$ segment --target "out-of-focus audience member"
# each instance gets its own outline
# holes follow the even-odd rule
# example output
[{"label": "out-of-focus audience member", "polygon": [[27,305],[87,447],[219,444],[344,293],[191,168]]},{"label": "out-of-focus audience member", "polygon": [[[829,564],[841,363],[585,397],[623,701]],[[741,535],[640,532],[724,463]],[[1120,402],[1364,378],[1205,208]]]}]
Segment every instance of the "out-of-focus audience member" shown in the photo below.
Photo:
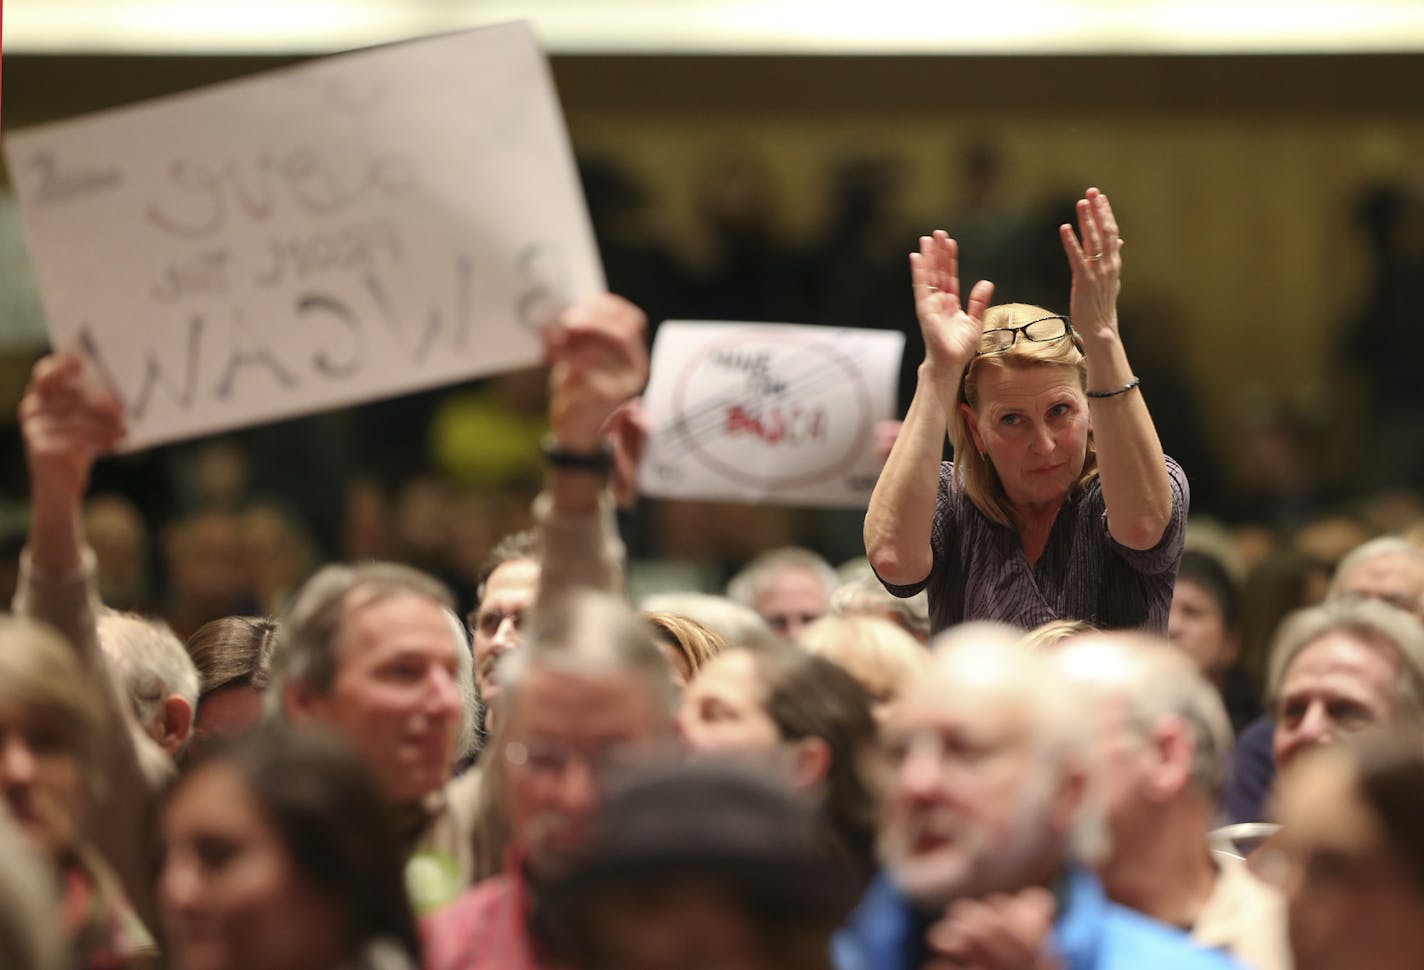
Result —
[{"label": "out-of-focus audience member", "polygon": [[243,564],[241,522],[233,512],[211,509],[193,513],[170,524],[165,531],[164,549],[170,599],[165,617],[177,635],[186,640],[204,623],[223,616],[253,613],[256,606]]},{"label": "out-of-focus audience member", "polygon": [[286,606],[287,602],[316,566],[316,555],[314,543],[308,531],[294,515],[280,505],[265,502],[250,506],[240,515],[241,553],[246,585],[251,590],[257,609],[266,615],[276,615]]},{"label": "out-of-focus audience member", "polygon": [[721,596],[696,592],[668,592],[647,596],[640,603],[644,613],[668,613],[688,618],[711,630],[729,645],[742,645],[768,642],[776,637],[769,626],[754,610]]},{"label": "out-of-focus audience member", "polygon": [[54,630],[30,620],[0,617],[0,788],[6,810],[32,849],[52,866],[49,884],[60,888],[63,928],[73,966],[87,968],[147,966],[157,955],[151,937],[132,910],[115,874],[90,839],[93,816],[108,799],[142,798],[141,794],[105,790],[103,735],[118,723],[107,718],[103,687],[76,659],[74,650]]},{"label": "out-of-focus audience member", "polygon": [[1234,730],[1240,730],[1261,714],[1258,692],[1241,664],[1240,591],[1222,562],[1207,552],[1189,548],[1183,555],[1174,587],[1167,634],[1172,643],[1184,653],[1221,694]]},{"label": "out-of-focus audience member", "polygon": [[1290,964],[1283,899],[1279,893],[1252,874],[1241,859],[1225,851],[1212,852],[1208,840],[1225,775],[1232,735],[1225,709],[1213,685],[1202,676],[1190,658],[1164,640],[1142,633],[1097,633],[1076,638],[1056,651],[1052,657],[1072,688],[1089,701],[1094,714],[1110,848],[1096,868],[1110,899],[1169,925],[1187,928],[1201,946],[1222,949],[1253,970],[1288,970]]},{"label": "out-of-focus audience member", "polygon": [[825,836],[864,885],[874,868],[876,809],[872,759],[876,748],[876,729],[867,692],[848,672],[829,660],[783,643],[754,648],[731,647],[706,665],[684,694],[678,717],[679,734],[693,751],[703,754],[750,756],[781,771],[794,789],[818,793],[822,804]]},{"label": "out-of-focus audience member", "polygon": [[242,733],[256,726],[262,718],[263,698],[271,677],[271,659],[278,627],[276,621],[265,617],[232,616],[210,621],[198,629],[186,642],[186,649],[198,673],[200,685],[194,728],[194,746],[201,746],[216,738]]},{"label": "out-of-focus audience member", "polygon": [[843,668],[859,682],[869,696],[877,724],[884,724],[894,703],[923,675],[928,665],[929,653],[920,642],[899,625],[874,616],[862,615],[832,616],[822,618],[806,628],[797,643],[806,652],[822,656]]},{"label": "out-of-focus audience member", "polygon": [[1406,540],[1396,537],[1381,537],[1364,543],[1350,552],[1340,561],[1327,592],[1328,599],[1373,599],[1385,602],[1424,620],[1424,553]]},{"label": "out-of-focus audience member", "polygon": [[421,963],[416,927],[404,890],[401,853],[390,825],[387,805],[357,756],[328,736],[270,728],[211,746],[168,794],[160,819],[165,858],[159,882],[164,924],[173,964],[187,970],[283,970],[415,970]]},{"label": "out-of-focus audience member", "polygon": [[1020,631],[997,625],[967,624],[937,640],[929,674],[896,710],[886,735],[894,771],[880,844],[884,868],[835,944],[839,970],[919,968],[934,958],[968,966],[1044,966],[1046,946],[1065,967],[1226,967],[1235,965],[1220,954],[1195,948],[1184,934],[1109,901],[1089,867],[1103,851],[1102,818],[1094,797],[1095,755],[1087,709],[1046,657],[1019,645]]},{"label": "out-of-focus audience member", "polygon": [[186,746],[193,732],[200,687],[198,672],[183,645],[164,622],[135,615],[110,612],[100,617],[98,625],[99,641],[120,688],[126,696],[132,713],[142,730],[171,758],[176,759]]},{"label": "out-of-focus audience member", "polygon": [[1417,729],[1400,734],[1363,737],[1311,752],[1286,769],[1281,784],[1278,815],[1284,827],[1264,852],[1261,869],[1284,888],[1288,901],[1291,944],[1298,970],[1400,970],[1424,965],[1424,831],[1420,825],[1419,805],[1424,804],[1424,752]]},{"label": "out-of-focus audience member", "polygon": [[1272,643],[1281,622],[1294,611],[1323,602],[1331,577],[1328,566],[1292,548],[1286,547],[1270,553],[1249,570],[1243,582],[1241,601],[1242,660],[1254,682],[1264,683]]},{"label": "out-of-focus audience member", "polygon": [[1424,551],[1424,520],[1419,520],[1407,527],[1402,533],[1402,538],[1417,549]]},{"label": "out-of-focus audience member", "polygon": [[1380,601],[1339,599],[1293,614],[1282,624],[1272,650],[1267,682],[1267,707],[1271,722],[1271,760],[1236,758],[1223,807],[1234,822],[1263,820],[1275,774],[1303,751],[1334,742],[1352,734],[1403,724],[1417,725],[1424,716],[1424,629],[1413,615]]},{"label": "out-of-focus audience member", "polygon": [[1348,554],[1375,539],[1379,534],[1368,520],[1353,509],[1338,508],[1316,514],[1297,528],[1291,536],[1291,544],[1298,551],[1324,567],[1332,576],[1338,574],[1339,567]]},{"label": "out-of-focus audience member", "polygon": [[835,571],[821,558],[808,550],[792,547],[770,550],[755,558],[729,581],[726,591],[728,598],[755,611],[777,635],[794,641],[806,626],[827,613],[830,608],[830,597],[839,584]]},{"label": "out-of-focus audience member", "polygon": [[588,846],[604,773],[615,763],[671,744],[675,694],[666,661],[642,621],[619,600],[601,592],[571,593],[540,611],[526,644],[502,660],[497,746],[490,756],[497,758],[511,838],[501,873],[482,882],[425,920],[426,970],[519,970],[552,966],[551,943],[541,913],[543,887],[562,874]]},{"label": "out-of-focus audience member", "polygon": [[115,494],[95,495],[84,504],[84,528],[96,560],[96,576],[100,600],[110,608],[123,611],[146,612],[152,608],[150,588],[150,550],[147,528],[139,509],[129,498]]},{"label": "out-of-focus audience member", "polygon": [[398,834],[406,853],[437,853],[453,878],[442,891],[449,898],[468,882],[474,863],[468,837],[473,813],[473,782],[449,782],[466,708],[458,685],[460,651],[466,648],[446,618],[454,600],[436,580],[411,568],[391,563],[367,563],[356,566],[333,565],[323,568],[304,585],[280,623],[273,655],[272,683],[265,698],[269,713],[294,724],[321,726],[336,733],[363,756],[388,803],[399,815]]},{"label": "out-of-focus audience member", "polygon": [[649,627],[655,642],[668,661],[674,684],[680,688],[685,688],[703,667],[726,647],[726,641],[714,631],[692,619],[672,613],[644,612],[642,616]]},{"label": "out-of-focus audience member", "polygon": [[1267,690],[1268,702],[1276,721],[1274,752],[1277,765],[1283,768],[1302,751],[1334,742],[1349,734],[1403,723],[1418,727],[1424,712],[1424,630],[1410,614],[1377,601],[1333,601],[1290,617],[1282,627],[1272,653]]},{"label": "out-of-focus audience member", "polygon": [[667,970],[671,968],[722,968],[740,970],[831,970],[829,938],[854,903],[853,884],[815,838],[816,812],[806,799],[791,796],[781,779],[737,765],[701,762],[643,770],[616,788],[604,805],[593,850],[558,883],[554,894],[560,940],[574,967],[586,970]]},{"label": "out-of-focus audience member", "polygon": [[65,959],[63,939],[60,928],[58,907],[52,893],[53,875],[46,871],[44,860],[35,854],[6,815],[0,814],[0,966],[22,970],[63,970],[70,965]]},{"label": "out-of-focus audience member", "polygon": [[928,595],[923,592],[904,598],[896,597],[887,590],[871,572],[867,561],[865,575],[841,584],[832,593],[829,606],[831,613],[840,616],[872,616],[895,623],[922,644],[928,644],[929,638]]},{"label": "out-of-focus audience member", "polygon": [[508,535],[496,544],[482,568],[476,590],[476,605],[469,618],[475,665],[475,681],[479,697],[486,709],[497,700],[499,691],[498,674],[500,657],[520,644],[527,616],[537,596],[541,572],[541,553],[538,534],[534,529]]},{"label": "out-of-focus audience member", "polygon": [[1050,621],[1026,632],[1021,639],[1022,646],[1033,651],[1043,651],[1052,649],[1070,639],[1086,633],[1094,632],[1097,628],[1086,621],[1068,619]]}]

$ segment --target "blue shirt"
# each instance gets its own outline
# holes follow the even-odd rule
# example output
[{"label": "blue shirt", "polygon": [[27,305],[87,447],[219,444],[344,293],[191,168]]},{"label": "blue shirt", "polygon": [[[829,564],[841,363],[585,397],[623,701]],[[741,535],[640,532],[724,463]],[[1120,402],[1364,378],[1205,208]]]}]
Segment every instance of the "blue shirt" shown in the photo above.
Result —
[{"label": "blue shirt", "polygon": [[[1053,944],[1067,970],[1240,970],[1240,965],[1223,953],[1197,947],[1185,933],[1109,901],[1095,875],[1084,869],[1071,869],[1066,878],[1061,909],[1054,923]],[[832,941],[835,970],[917,970],[924,922],[883,871],[872,884],[853,915]]]}]

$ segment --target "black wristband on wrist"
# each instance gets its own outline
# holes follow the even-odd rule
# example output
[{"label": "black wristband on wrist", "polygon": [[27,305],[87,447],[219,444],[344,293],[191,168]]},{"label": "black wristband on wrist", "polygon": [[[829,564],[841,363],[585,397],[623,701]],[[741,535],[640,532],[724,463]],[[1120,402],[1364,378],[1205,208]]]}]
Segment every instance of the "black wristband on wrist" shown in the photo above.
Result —
[{"label": "black wristband on wrist", "polygon": [[541,441],[540,449],[543,458],[551,467],[562,470],[587,472],[606,476],[611,472],[613,463],[613,447],[607,440],[603,440],[598,451],[590,453],[570,450],[563,448],[552,434],[547,434]]},{"label": "black wristband on wrist", "polygon": [[1127,384],[1115,390],[1107,391],[1096,391],[1088,390],[1085,393],[1088,398],[1097,399],[1110,398],[1124,394],[1138,387],[1141,384],[1140,377],[1134,376]]}]

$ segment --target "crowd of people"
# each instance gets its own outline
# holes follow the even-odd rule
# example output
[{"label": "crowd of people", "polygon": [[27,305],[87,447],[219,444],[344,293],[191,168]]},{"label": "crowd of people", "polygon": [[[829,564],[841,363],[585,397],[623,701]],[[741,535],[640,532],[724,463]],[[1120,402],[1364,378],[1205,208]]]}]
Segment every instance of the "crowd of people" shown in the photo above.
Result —
[{"label": "crowd of people", "polygon": [[[238,606],[220,596],[166,624],[101,580],[93,511],[84,505],[96,462],[124,439],[124,414],[75,354],[59,352],[36,364],[20,410],[33,506],[11,616],[0,622],[0,966],[36,970],[166,967],[182,970],[890,970],[1158,967],[1412,967],[1424,956],[1424,549],[1415,533],[1353,543],[1318,590],[1297,574],[1275,600],[1261,669],[1253,669],[1239,551],[1188,528],[1189,478],[1163,451],[1117,330],[1124,243],[1107,196],[1090,188],[1059,237],[1073,279],[1067,315],[1024,304],[995,305],[985,282],[961,292],[956,240],[936,232],[911,257],[913,295],[926,349],[912,400],[865,516],[865,558],[836,569],[805,548],[774,548],[753,559],[718,596],[686,589],[631,602],[617,507],[628,485],[628,435],[609,434],[649,376],[644,312],[608,293],[566,309],[545,333],[548,374],[542,488],[527,519],[481,526],[504,534],[458,590],[408,562],[357,558],[270,575],[271,602]],[[221,586],[195,567],[193,590]]]}]

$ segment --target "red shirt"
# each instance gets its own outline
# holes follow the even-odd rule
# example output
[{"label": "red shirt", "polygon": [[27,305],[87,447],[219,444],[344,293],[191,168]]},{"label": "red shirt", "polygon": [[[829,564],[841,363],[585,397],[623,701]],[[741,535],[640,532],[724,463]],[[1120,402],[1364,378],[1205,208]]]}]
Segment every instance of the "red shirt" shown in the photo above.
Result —
[{"label": "red shirt", "polygon": [[471,887],[454,901],[421,921],[425,970],[554,970],[530,932],[528,887],[521,866],[510,858],[501,874]]}]

